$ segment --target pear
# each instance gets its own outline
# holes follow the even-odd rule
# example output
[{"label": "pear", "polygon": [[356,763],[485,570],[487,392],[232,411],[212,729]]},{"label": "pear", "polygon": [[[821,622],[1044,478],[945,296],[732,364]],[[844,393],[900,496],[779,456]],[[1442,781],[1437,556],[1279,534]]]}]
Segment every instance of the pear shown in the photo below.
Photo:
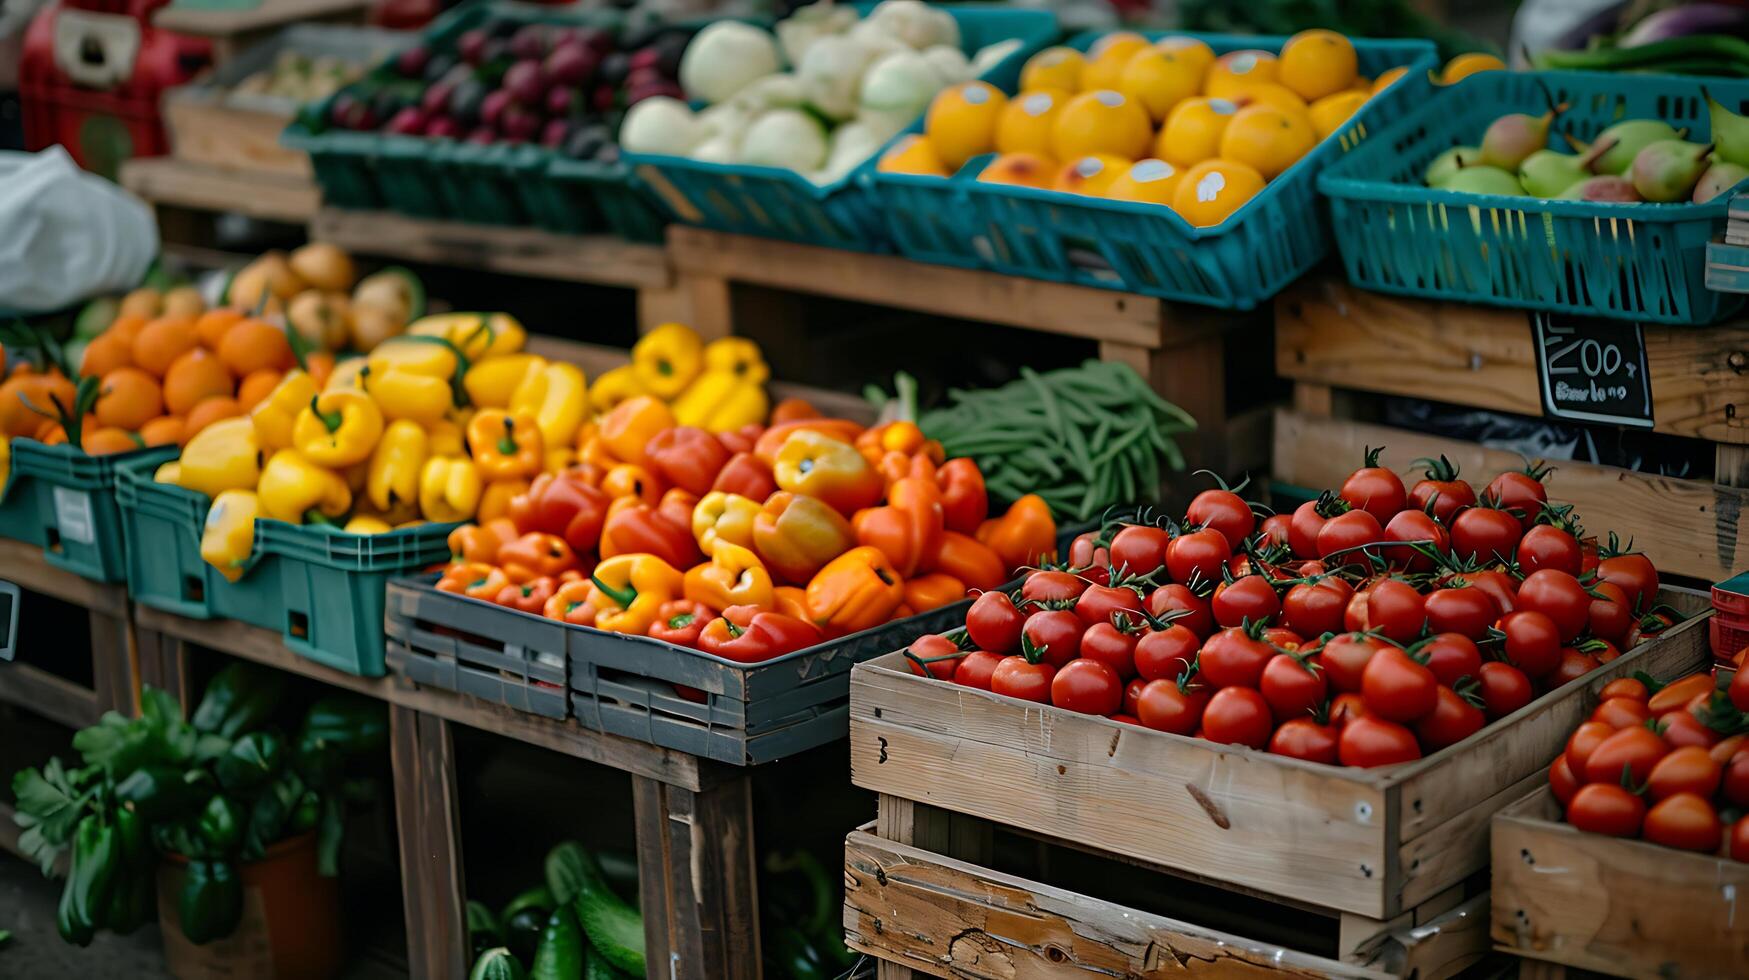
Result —
[{"label": "pear", "polygon": [[1554,198],[1569,187],[1593,175],[1594,162],[1615,146],[1615,138],[1600,138],[1577,155],[1567,155],[1551,149],[1542,149],[1531,154],[1519,167],[1518,175],[1526,193],[1540,198]]},{"label": "pear", "polygon": [[1461,168],[1478,162],[1480,158],[1480,149],[1473,146],[1457,146],[1444,151],[1434,158],[1424,171],[1424,182],[1430,186],[1436,186]]},{"label": "pear", "polygon": [[1749,167],[1716,159],[1702,175],[1692,193],[1693,203],[1705,203],[1727,192],[1737,184],[1749,177]]},{"label": "pear", "polygon": [[1511,113],[1497,118],[1487,129],[1481,144],[1481,163],[1507,171],[1515,171],[1531,154],[1547,146],[1549,129],[1556,115],[1566,108],[1565,104],[1553,108],[1539,117],[1523,113]]},{"label": "pear", "polygon": [[1687,130],[1679,131],[1662,120],[1648,119],[1631,119],[1617,123],[1603,130],[1592,145],[1600,145],[1606,140],[1613,140],[1613,145],[1598,157],[1592,169],[1595,173],[1625,175],[1639,151],[1649,144],[1662,140],[1683,138]]},{"label": "pear", "polygon": [[1631,181],[1618,175],[1598,175],[1586,179],[1569,187],[1557,197],[1561,200],[1599,202],[1639,203],[1642,199]]},{"label": "pear", "polygon": [[1670,203],[1688,198],[1708,165],[1708,158],[1712,151],[1712,146],[1667,139],[1654,142],[1645,147],[1635,156],[1631,176],[1634,186],[1644,200],[1655,203]]},{"label": "pear", "polygon": [[1730,163],[1749,166],[1749,118],[1735,113],[1717,101],[1703,87],[1702,92],[1707,100],[1711,122],[1712,133],[1711,137],[1720,159]]},{"label": "pear", "polygon": [[1480,194],[1515,196],[1524,196],[1524,191],[1517,177],[1502,168],[1485,165],[1463,167],[1445,179],[1441,184],[1437,185],[1438,189]]}]

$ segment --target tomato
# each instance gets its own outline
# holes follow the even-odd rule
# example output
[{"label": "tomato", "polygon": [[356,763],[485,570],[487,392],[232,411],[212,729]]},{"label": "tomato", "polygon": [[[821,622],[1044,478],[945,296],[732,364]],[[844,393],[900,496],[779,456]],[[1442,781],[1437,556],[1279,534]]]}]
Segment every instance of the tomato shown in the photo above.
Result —
[{"label": "tomato", "polygon": [[1696,746],[1709,749],[1721,739],[1719,733],[1708,727],[1691,712],[1686,710],[1679,710],[1660,716],[1661,733],[1664,741],[1673,747]]},{"label": "tomato", "polygon": [[1744,817],[1737,820],[1732,826],[1729,833],[1728,853],[1732,860],[1742,862],[1749,862],[1749,817]]},{"label": "tomato", "polygon": [[1125,684],[1122,700],[1122,713],[1132,716],[1136,716],[1139,699],[1141,692],[1148,682],[1141,677],[1133,677]]},{"label": "tomato", "polygon": [[1733,706],[1740,711],[1749,710],[1749,670],[1740,669],[1735,672],[1727,689],[1727,695]]},{"label": "tomato", "polygon": [[1261,522],[1256,533],[1258,545],[1264,548],[1281,547],[1291,547],[1290,541],[1291,515],[1275,514],[1267,517]]},{"label": "tomato", "polygon": [[1418,510],[1404,510],[1391,517],[1383,528],[1383,540],[1396,544],[1379,548],[1380,552],[1394,567],[1411,571],[1423,571],[1433,568],[1434,561],[1425,551],[1446,554],[1449,550],[1449,536],[1447,530],[1429,515]]},{"label": "tomato", "polygon": [[1073,612],[1066,610],[1040,610],[1028,616],[1022,628],[1022,652],[1030,648],[1038,653],[1043,660],[1054,667],[1060,667],[1079,656],[1080,641],[1085,629],[1083,623]]},{"label": "tomato", "polygon": [[1207,682],[1217,688],[1225,688],[1237,686],[1256,687],[1265,665],[1277,653],[1268,645],[1239,627],[1231,627],[1220,631],[1204,643],[1200,656],[1200,674]]},{"label": "tomato", "polygon": [[1742,808],[1749,808],[1749,752],[1740,752],[1725,763],[1721,786],[1721,792],[1724,799],[1733,805]]},{"label": "tomato", "polygon": [[1146,603],[1147,611],[1160,618],[1181,610],[1184,614],[1173,619],[1175,624],[1186,627],[1199,637],[1205,638],[1214,632],[1214,623],[1207,600],[1197,594],[1184,584],[1173,583],[1158,587],[1149,595]]},{"label": "tomato", "polygon": [[1108,544],[1102,539],[1098,530],[1078,534],[1072,541],[1067,555],[1070,567],[1078,569],[1087,569],[1096,566],[1107,566],[1111,564]]},{"label": "tomato", "polygon": [[1142,727],[1140,720],[1127,713],[1120,713],[1109,716],[1110,720],[1118,723]]},{"label": "tomato", "polygon": [[1064,602],[1077,599],[1088,586],[1088,582],[1076,575],[1051,569],[1030,572],[1023,583],[1021,592],[1023,600],[1030,600],[1038,602]]},{"label": "tomato", "polygon": [[1618,729],[1643,725],[1651,716],[1650,712],[1643,701],[1636,700],[1630,697],[1606,697],[1592,713],[1591,720],[1606,723],[1613,729]]},{"label": "tomato", "polygon": [[1124,625],[1140,622],[1142,617],[1121,613],[1122,610],[1132,610],[1139,614],[1143,609],[1142,597],[1135,589],[1127,586],[1090,585],[1075,602],[1074,612],[1087,627],[1100,623],[1112,624],[1115,614],[1119,614]]},{"label": "tomato", "polygon": [[1382,525],[1404,508],[1407,496],[1401,480],[1394,472],[1378,465],[1378,458],[1384,447],[1376,449],[1366,447],[1364,466],[1354,472],[1343,482],[1338,495],[1353,508],[1368,512]]},{"label": "tomato", "polygon": [[1616,731],[1596,746],[1586,759],[1583,773],[1575,772],[1588,783],[1608,782],[1619,783],[1623,781],[1624,769],[1631,784],[1637,786],[1645,783],[1654,765],[1669,752],[1670,748],[1660,736],[1645,728],[1629,728]]},{"label": "tomato", "polygon": [[992,675],[997,665],[1006,657],[1002,654],[983,650],[970,651],[960,662],[953,677],[953,683],[982,690],[990,690]]},{"label": "tomato", "polygon": [[969,638],[981,649],[1003,654],[1014,652],[1019,647],[1022,626],[1027,616],[1016,607],[1009,594],[999,591],[991,591],[978,596],[967,611],[966,628]]},{"label": "tomato", "polygon": [[1258,683],[1259,690],[1269,705],[1274,718],[1293,719],[1310,714],[1325,703],[1327,695],[1327,683],[1314,655],[1278,653],[1265,664]]},{"label": "tomato", "polygon": [[1563,807],[1567,806],[1580,786],[1572,771],[1564,754],[1556,757],[1549,770],[1549,780],[1552,792]]},{"label": "tomato", "polygon": [[1080,657],[1057,670],[1050,683],[1050,701],[1054,706],[1075,712],[1105,716],[1115,713],[1122,707],[1123,685],[1117,672],[1102,662]]},{"label": "tomato", "polygon": [[1174,680],[1190,668],[1202,645],[1202,639],[1180,623],[1172,623],[1165,630],[1145,632],[1138,640],[1133,651],[1133,660],[1137,673],[1146,680]]},{"label": "tomato", "polygon": [[1415,732],[1423,748],[1431,752],[1459,742],[1482,729],[1486,721],[1483,711],[1448,686],[1440,685],[1437,689],[1437,697],[1434,709],[1415,723]]},{"label": "tomato", "polygon": [[1346,766],[1373,767],[1402,763],[1419,759],[1422,754],[1414,733],[1400,724],[1368,716],[1350,720],[1342,729],[1339,741],[1339,761]]},{"label": "tomato", "polygon": [[1588,612],[1587,632],[1613,644],[1620,645],[1633,621],[1630,605],[1623,590],[1615,584],[1601,581],[1593,584],[1590,589],[1604,598],[1592,598]]},{"label": "tomato", "polygon": [[1481,502],[1506,510],[1513,511],[1523,530],[1528,531],[1541,515],[1547,500],[1546,488],[1540,480],[1550,471],[1539,463],[1522,470],[1502,472],[1481,493]]},{"label": "tomato", "polygon": [[1537,611],[1521,610],[1504,615],[1496,626],[1504,634],[1503,651],[1508,661],[1533,679],[1547,676],[1559,665],[1561,656],[1561,639],[1558,626],[1549,616]]},{"label": "tomato", "polygon": [[1320,663],[1324,670],[1330,687],[1337,692],[1361,692],[1364,673],[1372,657],[1390,645],[1375,636],[1363,633],[1348,633],[1334,636],[1324,644],[1320,651]]},{"label": "tomato", "polygon": [[1656,803],[1645,815],[1642,836],[1648,841],[1666,846],[1706,853],[1717,852],[1723,840],[1723,828],[1717,812],[1708,800],[1692,792],[1679,792]]},{"label": "tomato", "polygon": [[1698,696],[1710,696],[1715,684],[1714,678],[1708,673],[1698,673],[1686,676],[1670,683],[1660,689],[1649,698],[1647,706],[1652,715],[1659,716],[1682,707]]},{"label": "tomato", "polygon": [[1568,646],[1561,649],[1557,666],[1544,679],[1549,689],[1553,689],[1583,677],[1599,667],[1601,663],[1597,657]]},{"label": "tomato", "polygon": [[1502,615],[1494,600],[1480,588],[1466,585],[1438,589],[1428,594],[1424,601],[1428,629],[1435,633],[1457,633],[1475,641],[1487,636],[1488,628]]},{"label": "tomato", "polygon": [[1347,505],[1326,492],[1318,500],[1305,502],[1295,509],[1289,520],[1289,544],[1296,557],[1307,559],[1320,557],[1317,546],[1317,536],[1328,519],[1348,510]]},{"label": "tomato", "polygon": [[1194,733],[1202,722],[1204,710],[1211,698],[1207,687],[1163,679],[1149,680],[1138,694],[1135,714],[1144,726],[1153,729],[1188,736]]},{"label": "tomato", "polygon": [[1529,678],[1518,668],[1500,661],[1491,661],[1483,664],[1478,674],[1485,711],[1491,719],[1498,719],[1514,712],[1529,704],[1533,698],[1533,690]]},{"label": "tomato", "polygon": [[917,639],[906,649],[906,664],[914,674],[945,680],[951,679],[963,655],[957,643],[944,635],[928,634]]},{"label": "tomato", "polygon": [[1337,763],[1339,734],[1333,725],[1320,724],[1310,717],[1297,717],[1289,720],[1276,729],[1268,742],[1268,752],[1324,764]]},{"label": "tomato", "polygon": [[1362,679],[1362,692],[1369,715],[1400,723],[1412,722],[1429,714],[1437,705],[1438,681],[1430,670],[1398,648],[1386,647],[1373,656],[1366,666]]},{"label": "tomato", "polygon": [[1165,554],[1171,538],[1167,530],[1149,525],[1129,525],[1120,530],[1112,539],[1109,550],[1109,562],[1112,567],[1134,575],[1148,575],[1164,566]]},{"label": "tomato", "polygon": [[1460,510],[1475,504],[1476,496],[1472,487],[1458,477],[1458,468],[1442,455],[1437,461],[1430,459],[1416,460],[1428,464],[1423,478],[1408,490],[1406,506],[1429,513],[1437,520],[1448,527],[1453,516]]},{"label": "tomato", "polygon": [[1426,666],[1441,684],[1455,688],[1462,678],[1477,678],[1483,663],[1479,649],[1474,641],[1459,633],[1448,632],[1435,634],[1411,649],[1418,657],[1423,658]]},{"label": "tomato", "polygon": [[990,690],[994,693],[1032,702],[1049,703],[1052,684],[1056,669],[1053,665],[1044,662],[1032,663],[1021,655],[1005,657],[992,671]]},{"label": "tomato", "polygon": [[1258,691],[1250,687],[1226,687],[1215,692],[1204,709],[1202,720],[1202,732],[1209,740],[1224,744],[1239,744],[1258,749],[1266,748],[1273,729],[1273,721],[1268,704]]},{"label": "tomato", "polygon": [[1427,623],[1428,618],[1423,597],[1413,586],[1398,578],[1384,578],[1375,583],[1368,592],[1367,615],[1369,628],[1379,630],[1386,637],[1399,643],[1408,643],[1420,636]]},{"label": "tomato", "polygon": [[1478,505],[1461,511],[1453,518],[1450,529],[1452,551],[1460,560],[1490,562],[1515,556],[1517,545],[1524,532],[1519,522],[1511,513]]},{"label": "tomato", "polygon": [[1644,683],[1634,678],[1616,678],[1605,685],[1599,693],[1599,697],[1605,701],[1615,698],[1625,698],[1637,701],[1644,705],[1649,697],[1649,693]]},{"label": "tomato", "polygon": [[1337,558],[1342,563],[1358,563],[1363,560],[1358,550],[1383,540],[1383,528],[1379,521],[1370,513],[1364,510],[1351,510],[1327,521],[1319,531],[1317,537],[1317,557],[1321,559]]},{"label": "tomato", "polygon": [[1562,754],[1575,778],[1581,777],[1586,771],[1586,763],[1590,756],[1602,742],[1613,736],[1618,729],[1604,721],[1593,719],[1580,723],[1569,736]]},{"label": "tomato", "polygon": [[1230,547],[1236,550],[1250,536],[1256,525],[1256,518],[1249,505],[1242,497],[1224,487],[1217,489],[1203,490],[1192,499],[1186,510],[1187,523],[1217,530],[1225,537]]},{"label": "tomato", "polygon": [[1574,793],[1566,808],[1566,821],[1582,831],[1618,837],[1637,837],[1647,814],[1646,804],[1641,798],[1618,785],[1607,783],[1595,783],[1582,786]]},{"label": "tomato", "polygon": [[1651,562],[1644,554],[1629,552],[1602,558],[1595,569],[1600,580],[1617,586],[1625,593],[1630,610],[1637,612],[1647,610],[1654,604],[1659,588],[1659,575]]},{"label": "tomato", "polygon": [[1570,643],[1582,633],[1588,623],[1591,598],[1574,575],[1555,569],[1543,569],[1528,575],[1520,585],[1517,594],[1517,608],[1543,612],[1559,627],[1561,643]]},{"label": "tomato", "polygon": [[1727,765],[1745,745],[1746,735],[1739,734],[1722,739],[1709,749],[1709,755],[1723,767]]},{"label": "tomato", "polygon": [[1262,575],[1253,574],[1217,586],[1210,600],[1210,609],[1216,623],[1223,627],[1236,627],[1248,622],[1269,622],[1281,611],[1281,601],[1275,590]]},{"label": "tomato", "polygon": [[1349,632],[1366,632],[1369,627],[1368,605],[1370,598],[1370,586],[1354,591],[1344,610],[1343,629]]},{"label": "tomato", "polygon": [[1315,637],[1327,633],[1339,632],[1344,628],[1343,613],[1353,591],[1339,579],[1330,578],[1312,582],[1301,582],[1291,587],[1282,599],[1281,608],[1282,623],[1304,636]]},{"label": "tomato", "polygon": [[1675,749],[1658,761],[1649,774],[1647,790],[1654,801],[1660,801],[1678,793],[1687,792],[1697,794],[1704,798],[1711,798],[1721,784],[1723,768],[1709,756],[1707,749],[1697,746],[1683,746]]},{"label": "tomato", "polygon": [[1538,524],[1527,531],[1517,544],[1516,557],[1522,571],[1527,574],[1544,568],[1561,570],[1578,577],[1582,569],[1582,553],[1579,541],[1574,535],[1563,529],[1549,524]]},{"label": "tomato", "polygon": [[1277,627],[1266,628],[1260,638],[1266,643],[1280,650],[1289,651],[1297,651],[1306,646],[1306,639],[1295,631],[1285,627]]},{"label": "tomato", "polygon": [[1331,701],[1329,712],[1330,724],[1339,731],[1355,719],[1367,716],[1364,701],[1359,693],[1350,692],[1336,695]]},{"label": "tomato", "polygon": [[1478,572],[1466,573],[1463,578],[1469,585],[1484,592],[1493,600],[1501,615],[1515,611],[1518,581],[1505,572],[1494,570],[1484,570]]},{"label": "tomato", "polygon": [[1133,631],[1127,632],[1107,622],[1090,626],[1082,636],[1079,648],[1080,657],[1102,663],[1113,670],[1120,678],[1127,679],[1136,675],[1134,652],[1140,635]]}]

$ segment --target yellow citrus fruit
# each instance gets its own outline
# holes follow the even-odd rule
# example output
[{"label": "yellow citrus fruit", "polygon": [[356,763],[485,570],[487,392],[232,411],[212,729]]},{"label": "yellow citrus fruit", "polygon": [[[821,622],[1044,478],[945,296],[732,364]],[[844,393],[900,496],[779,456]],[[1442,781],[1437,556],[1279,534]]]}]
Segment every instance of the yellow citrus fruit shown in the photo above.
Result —
[{"label": "yellow citrus fruit", "polygon": [[1239,110],[1222,133],[1218,156],[1226,160],[1246,164],[1269,180],[1286,170],[1312,149],[1318,139],[1309,119],[1270,106],[1256,105]]},{"label": "yellow citrus fruit", "polygon": [[1375,94],[1384,90],[1407,73],[1407,66],[1398,66],[1381,73],[1372,83],[1370,91]]},{"label": "yellow citrus fruit", "polygon": [[1364,75],[1357,74],[1353,84],[1346,90],[1371,94],[1373,90],[1374,80]]},{"label": "yellow citrus fruit", "polygon": [[948,171],[928,137],[911,134],[902,138],[884,153],[877,165],[877,170],[884,172],[928,175],[946,177]]},{"label": "yellow citrus fruit", "polygon": [[1012,152],[999,155],[985,167],[977,179],[984,182],[1034,187],[1049,190],[1053,185],[1057,170],[1056,164],[1046,156],[1030,152]]},{"label": "yellow citrus fruit", "polygon": [[1175,55],[1150,47],[1134,54],[1124,68],[1120,76],[1117,90],[1142,106],[1156,122],[1163,120],[1172,107],[1184,99],[1197,94],[1201,84],[1203,69],[1190,59],[1181,60]]},{"label": "yellow citrus fruit", "polygon": [[1082,92],[1073,98],[1061,109],[1053,123],[1052,143],[1055,159],[1066,161],[1097,153],[1109,153],[1128,159],[1136,159],[1144,154],[1153,132],[1147,112],[1137,103],[1112,90]]},{"label": "yellow citrus fruit", "polygon": [[1211,158],[1217,154],[1223,132],[1239,108],[1230,100],[1193,97],[1182,102],[1170,113],[1155,142],[1153,155],[1182,169]]},{"label": "yellow citrus fruit", "polygon": [[1439,80],[1443,84],[1452,84],[1478,72],[1493,70],[1503,70],[1507,67],[1499,58],[1485,53],[1473,52],[1458,55],[1451,59],[1444,68]]},{"label": "yellow citrus fruit", "polygon": [[1129,167],[1105,189],[1105,196],[1112,199],[1135,201],[1170,206],[1184,172],[1159,159],[1147,158],[1136,162]]},{"label": "yellow citrus fruit", "polygon": [[1261,50],[1246,49],[1221,55],[1209,68],[1204,80],[1203,95],[1217,98],[1231,98],[1245,85],[1279,81],[1279,65],[1275,55]]},{"label": "yellow citrus fruit", "polygon": [[969,158],[993,150],[997,123],[1007,103],[1006,95],[983,81],[970,81],[943,90],[932,102],[925,119],[925,132],[948,172],[956,171]]},{"label": "yellow citrus fruit", "polygon": [[1319,140],[1324,139],[1343,126],[1347,121],[1371,96],[1367,93],[1350,90],[1330,95],[1316,101],[1310,108],[1310,120]]},{"label": "yellow citrus fruit", "polygon": [[1130,160],[1117,155],[1099,153],[1086,155],[1069,163],[1060,170],[1053,185],[1055,190],[1098,196],[1105,194],[1108,188],[1123,175],[1130,165]]},{"label": "yellow citrus fruit", "polygon": [[1121,31],[1106,35],[1093,44],[1088,52],[1081,78],[1081,90],[1116,89],[1123,70],[1131,57],[1148,46],[1146,39],[1133,32]]},{"label": "yellow citrus fruit", "polygon": [[1072,93],[1080,90],[1081,78],[1086,60],[1080,52],[1068,47],[1057,46],[1044,49],[1029,58],[1022,69],[1020,77],[1020,87],[1022,91],[1055,88]]},{"label": "yellow citrus fruit", "polygon": [[1029,152],[1048,156],[1052,153],[1051,142],[1052,125],[1061,109],[1071,98],[1067,92],[1056,89],[1042,90],[1027,90],[1009,100],[998,121],[994,143],[995,149],[1002,153]]},{"label": "yellow citrus fruit", "polygon": [[1228,160],[1216,159],[1204,161],[1192,167],[1184,173],[1175,191],[1172,207],[1193,226],[1207,227],[1219,224],[1263,189],[1266,182],[1257,171],[1245,164]]},{"label": "yellow citrus fruit", "polygon": [[1204,42],[1195,38],[1179,35],[1169,35],[1159,39],[1151,46],[1182,61],[1186,61],[1194,65],[1200,77],[1205,76],[1216,57],[1212,49]]},{"label": "yellow citrus fruit", "polygon": [[1285,86],[1275,83],[1257,83],[1241,87],[1230,99],[1241,108],[1253,105],[1269,105],[1287,112],[1304,116],[1308,114],[1309,108],[1307,102]]},{"label": "yellow citrus fruit", "polygon": [[1357,56],[1353,45],[1343,34],[1323,29],[1312,29],[1295,34],[1283,46],[1279,59],[1279,81],[1309,102],[1354,86],[1358,71]]}]

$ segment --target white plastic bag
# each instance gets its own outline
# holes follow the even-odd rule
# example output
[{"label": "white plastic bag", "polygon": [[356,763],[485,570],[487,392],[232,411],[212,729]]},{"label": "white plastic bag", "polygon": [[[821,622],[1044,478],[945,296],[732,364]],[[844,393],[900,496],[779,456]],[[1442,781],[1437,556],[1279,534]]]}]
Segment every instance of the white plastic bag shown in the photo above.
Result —
[{"label": "white plastic bag", "polygon": [[159,250],[158,232],[150,208],[109,181],[80,169],[61,146],[54,146],[36,154],[0,152],[0,309],[21,313],[38,313],[62,309],[98,294],[126,291],[138,285]]}]

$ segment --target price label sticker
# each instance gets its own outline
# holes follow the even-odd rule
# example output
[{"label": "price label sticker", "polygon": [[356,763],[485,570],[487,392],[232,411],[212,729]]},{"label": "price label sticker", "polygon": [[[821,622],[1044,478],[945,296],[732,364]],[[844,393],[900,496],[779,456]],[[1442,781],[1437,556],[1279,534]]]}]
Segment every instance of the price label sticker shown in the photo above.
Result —
[{"label": "price label sticker", "polygon": [[95,540],[94,521],[90,494],[55,485],[53,489],[53,501],[58,532],[62,539],[84,544],[92,544]]},{"label": "price label sticker", "polygon": [[1544,417],[1644,428],[1653,428],[1653,407],[1643,331],[1639,323],[1537,312],[1531,315]]}]

